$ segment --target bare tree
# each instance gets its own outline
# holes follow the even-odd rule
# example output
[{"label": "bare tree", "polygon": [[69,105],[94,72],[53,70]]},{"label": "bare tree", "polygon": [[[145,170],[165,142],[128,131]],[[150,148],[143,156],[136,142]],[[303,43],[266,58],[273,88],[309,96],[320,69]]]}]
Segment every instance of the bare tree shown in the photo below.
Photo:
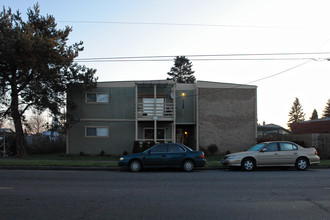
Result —
[{"label": "bare tree", "polygon": [[45,118],[42,115],[36,114],[30,117],[27,124],[27,128],[31,134],[41,134],[42,132],[46,131],[46,122]]}]

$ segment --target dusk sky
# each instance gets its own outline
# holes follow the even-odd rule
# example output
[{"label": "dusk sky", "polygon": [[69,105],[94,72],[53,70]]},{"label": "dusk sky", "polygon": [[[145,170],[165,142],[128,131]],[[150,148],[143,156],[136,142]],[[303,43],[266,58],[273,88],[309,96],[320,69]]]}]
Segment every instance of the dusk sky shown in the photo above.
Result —
[{"label": "dusk sky", "polygon": [[[258,123],[274,123],[285,127],[289,118],[288,114],[295,98],[299,97],[308,121],[315,107],[321,117],[327,101],[330,97],[330,64],[327,60],[330,56],[330,0],[259,0],[141,0],[137,1],[129,0],[96,0],[92,1],[82,0],[57,1],[38,0],[0,0],[3,6],[15,11],[19,9],[25,19],[27,9],[39,1],[42,16],[48,14],[55,16],[59,28],[70,25],[73,29],[68,43],[83,41],[85,49],[78,58],[102,58],[156,56],[170,56],[164,60],[107,62],[80,62],[88,67],[96,68],[99,81],[154,80],[167,79],[167,73],[172,66],[174,56],[184,55],[191,59],[197,80],[256,85],[258,89]],[[231,54],[246,54],[239,56],[227,56]],[[199,57],[190,55],[213,55]]]}]

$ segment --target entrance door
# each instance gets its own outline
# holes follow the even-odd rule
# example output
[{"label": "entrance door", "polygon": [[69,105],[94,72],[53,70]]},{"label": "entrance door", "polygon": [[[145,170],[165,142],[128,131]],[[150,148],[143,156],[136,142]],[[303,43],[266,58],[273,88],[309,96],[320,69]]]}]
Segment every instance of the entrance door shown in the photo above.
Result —
[{"label": "entrance door", "polygon": [[195,125],[177,125],[176,130],[176,143],[181,143],[193,149],[196,149],[195,131]]}]

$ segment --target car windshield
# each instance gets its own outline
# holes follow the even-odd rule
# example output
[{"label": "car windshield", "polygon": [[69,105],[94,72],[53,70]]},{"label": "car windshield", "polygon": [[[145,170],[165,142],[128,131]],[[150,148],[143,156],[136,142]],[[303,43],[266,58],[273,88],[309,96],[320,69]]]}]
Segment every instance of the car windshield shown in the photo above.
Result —
[{"label": "car windshield", "polygon": [[153,145],[153,146],[149,148],[142,152],[142,153],[146,153],[150,150],[155,146],[157,145]]},{"label": "car windshield", "polygon": [[248,151],[258,151],[267,144],[265,143],[261,143],[259,144],[258,144],[254,146],[247,150]]}]

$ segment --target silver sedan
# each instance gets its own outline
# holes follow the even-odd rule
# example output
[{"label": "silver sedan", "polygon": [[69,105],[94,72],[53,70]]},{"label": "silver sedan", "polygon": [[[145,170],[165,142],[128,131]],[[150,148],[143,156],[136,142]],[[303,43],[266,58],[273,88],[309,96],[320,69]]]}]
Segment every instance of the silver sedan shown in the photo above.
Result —
[{"label": "silver sedan", "polygon": [[256,145],[252,147],[246,151],[226,155],[222,160],[222,164],[227,167],[240,167],[244,170],[249,171],[253,170],[257,167],[275,166],[294,167],[298,170],[305,170],[311,165],[320,163],[320,159],[317,152],[315,148],[304,148],[296,144],[291,142],[281,141],[276,141],[274,142],[264,142]]}]

